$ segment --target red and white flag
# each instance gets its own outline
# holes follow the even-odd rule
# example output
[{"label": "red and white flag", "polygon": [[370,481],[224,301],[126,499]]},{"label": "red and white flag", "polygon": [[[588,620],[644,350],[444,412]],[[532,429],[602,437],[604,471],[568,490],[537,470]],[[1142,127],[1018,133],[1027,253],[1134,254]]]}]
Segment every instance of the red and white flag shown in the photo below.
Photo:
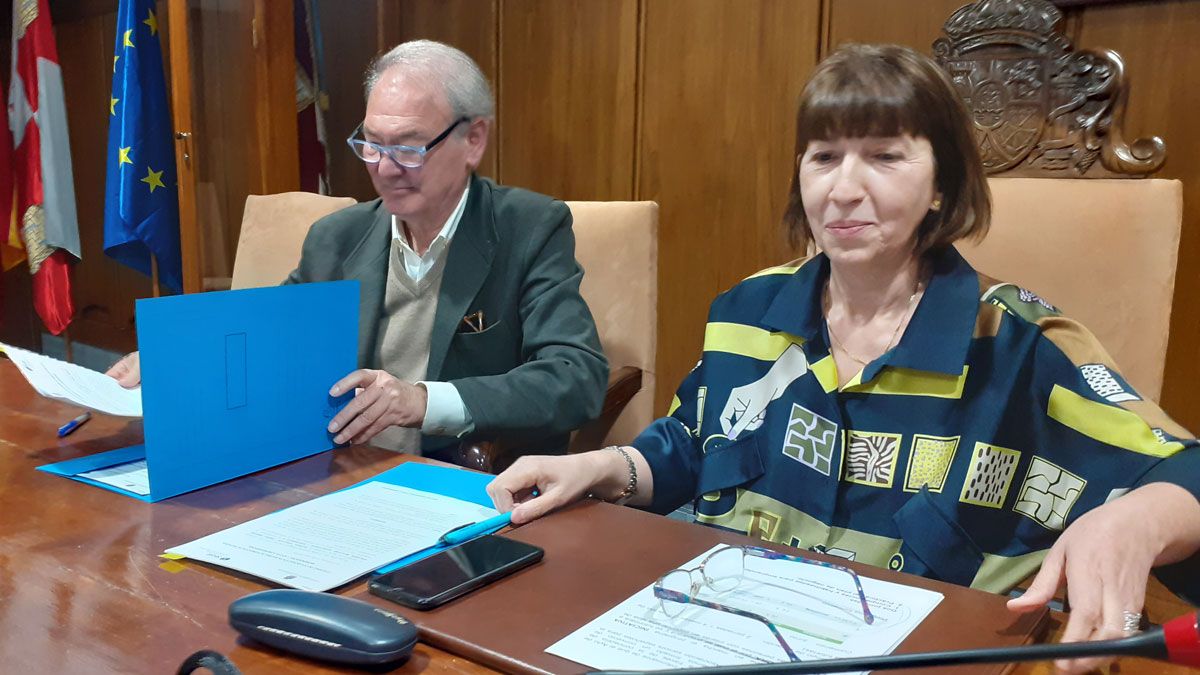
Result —
[{"label": "red and white flag", "polygon": [[12,67],[8,103],[8,120],[12,135],[14,171],[13,175],[16,186],[16,214],[33,282],[34,308],[50,332],[57,335],[67,328],[74,314],[70,285],[70,264],[81,256],[63,86],[47,0],[13,0]]}]

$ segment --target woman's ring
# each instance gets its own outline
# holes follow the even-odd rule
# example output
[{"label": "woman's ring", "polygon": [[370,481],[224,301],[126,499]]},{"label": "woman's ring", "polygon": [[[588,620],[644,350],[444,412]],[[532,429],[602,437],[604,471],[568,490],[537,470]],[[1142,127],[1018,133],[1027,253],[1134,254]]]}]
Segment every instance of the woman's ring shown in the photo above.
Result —
[{"label": "woman's ring", "polygon": [[1127,634],[1131,634],[1140,631],[1142,613],[1126,610],[1122,612],[1123,631]]}]

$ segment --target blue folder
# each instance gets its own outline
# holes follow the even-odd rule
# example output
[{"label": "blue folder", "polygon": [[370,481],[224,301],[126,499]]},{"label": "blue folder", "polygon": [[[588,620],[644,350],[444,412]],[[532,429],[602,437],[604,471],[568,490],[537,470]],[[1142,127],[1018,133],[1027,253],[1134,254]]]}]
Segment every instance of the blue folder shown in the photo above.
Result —
[{"label": "blue folder", "polygon": [[[328,450],[335,445],[325,427],[353,394],[330,398],[328,388],[357,367],[359,281],[336,281],[138,300],[135,308],[141,356],[144,444],[37,468],[150,502],[157,501]],[[143,459],[147,461],[151,494],[141,495],[76,475]]]}]

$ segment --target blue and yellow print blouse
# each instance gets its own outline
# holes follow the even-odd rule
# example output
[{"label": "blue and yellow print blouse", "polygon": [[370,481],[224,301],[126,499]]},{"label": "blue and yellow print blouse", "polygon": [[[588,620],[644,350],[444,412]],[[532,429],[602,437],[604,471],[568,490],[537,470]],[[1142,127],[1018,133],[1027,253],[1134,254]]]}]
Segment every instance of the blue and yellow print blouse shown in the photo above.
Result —
[{"label": "blue and yellow print blouse", "polygon": [[[1006,591],[1036,570],[1058,535],[1080,515],[1143,484],[1165,480],[1200,496],[1200,449],[1195,438],[1131,388],[1093,335],[1032,292],[980,276],[952,247],[933,255],[931,279],[900,342],[840,389],[821,309],[821,293],[829,272],[829,260],[821,254],[796,266],[770,268],[748,278],[713,301],[706,327],[702,359],[680,386],[668,416],[657,420],[632,443],[649,461],[655,486],[652,509],[663,514],[694,500],[698,521],[776,542],[996,592]],[[1159,576],[1177,591],[1196,597],[1195,559],[1161,570]]]}]

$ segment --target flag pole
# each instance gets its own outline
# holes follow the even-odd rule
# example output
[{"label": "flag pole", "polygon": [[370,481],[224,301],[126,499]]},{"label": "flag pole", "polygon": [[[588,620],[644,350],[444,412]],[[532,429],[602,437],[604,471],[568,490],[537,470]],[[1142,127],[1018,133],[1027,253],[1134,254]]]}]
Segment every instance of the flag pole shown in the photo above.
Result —
[{"label": "flag pole", "polygon": [[157,256],[153,254],[150,255],[151,267],[151,276],[153,297],[156,298],[160,297],[159,275],[158,268]]},{"label": "flag pole", "polygon": [[70,331],[69,326],[62,331],[62,337],[64,341],[65,351],[65,360],[69,363],[74,363],[73,354],[73,342],[70,335]]}]

